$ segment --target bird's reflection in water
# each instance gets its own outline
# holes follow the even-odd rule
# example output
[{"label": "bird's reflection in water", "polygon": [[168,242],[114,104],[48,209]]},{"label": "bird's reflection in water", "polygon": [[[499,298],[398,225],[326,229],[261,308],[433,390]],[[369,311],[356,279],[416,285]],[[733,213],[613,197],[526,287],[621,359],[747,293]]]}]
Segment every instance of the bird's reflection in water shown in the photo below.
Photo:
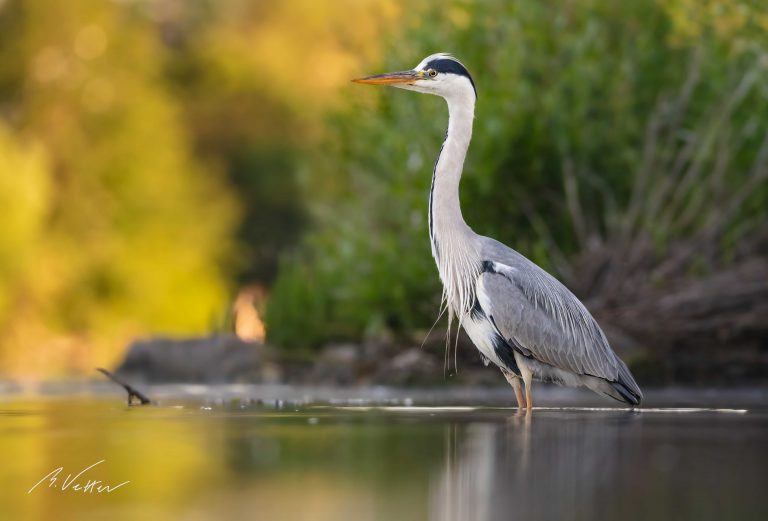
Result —
[{"label": "bird's reflection in water", "polygon": [[446,427],[444,447],[445,455],[442,471],[433,480],[431,492],[430,518],[435,520],[456,521],[468,519],[484,520],[491,519],[490,511],[494,489],[493,484],[497,448],[494,441],[500,428],[497,424],[479,423],[467,426],[451,425]]},{"label": "bird's reflection in water", "polygon": [[610,491],[618,485],[619,465],[636,458],[636,454],[622,453],[622,436],[626,436],[626,429],[632,430],[634,415],[630,413],[601,414],[588,416],[547,411],[526,415],[513,415],[504,423],[480,422],[447,426],[445,433],[445,456],[442,468],[433,478],[431,490],[430,518],[435,520],[556,519],[588,519],[611,512],[620,513],[610,499]]}]

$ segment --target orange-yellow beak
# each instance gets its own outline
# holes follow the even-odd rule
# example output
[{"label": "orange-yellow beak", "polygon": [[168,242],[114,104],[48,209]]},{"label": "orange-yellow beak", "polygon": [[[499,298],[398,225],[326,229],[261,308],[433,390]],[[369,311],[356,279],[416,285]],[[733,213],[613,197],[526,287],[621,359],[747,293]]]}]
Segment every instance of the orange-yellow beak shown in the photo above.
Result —
[{"label": "orange-yellow beak", "polygon": [[369,76],[351,80],[356,83],[376,85],[412,84],[413,82],[424,78],[424,73],[420,71],[401,71]]}]

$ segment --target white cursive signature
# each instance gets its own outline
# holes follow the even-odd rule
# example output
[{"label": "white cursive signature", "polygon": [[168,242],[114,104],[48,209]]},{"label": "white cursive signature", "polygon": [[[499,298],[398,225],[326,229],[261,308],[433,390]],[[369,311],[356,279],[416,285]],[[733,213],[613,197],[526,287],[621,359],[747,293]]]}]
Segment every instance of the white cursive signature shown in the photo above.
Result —
[{"label": "white cursive signature", "polygon": [[73,476],[71,473],[62,481],[60,487],[57,483],[60,475],[63,471],[63,467],[58,467],[45,476],[29,489],[28,494],[30,493],[43,482],[48,481],[48,488],[58,488],[62,491],[72,488],[70,491],[86,493],[101,493],[105,492],[109,493],[129,483],[131,481],[126,481],[117,485],[109,485],[104,483],[100,480],[93,480],[89,479],[85,482],[81,481],[81,476],[89,470],[104,462],[106,460],[101,460],[85,468]]}]

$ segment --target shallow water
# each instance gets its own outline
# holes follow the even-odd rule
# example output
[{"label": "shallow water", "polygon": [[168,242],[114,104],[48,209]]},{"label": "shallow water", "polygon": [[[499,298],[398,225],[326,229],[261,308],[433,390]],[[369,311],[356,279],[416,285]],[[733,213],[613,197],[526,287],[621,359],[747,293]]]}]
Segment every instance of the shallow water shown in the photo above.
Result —
[{"label": "shallow water", "polygon": [[[669,391],[648,393],[647,409],[629,412],[591,395],[541,388],[538,407],[531,416],[517,415],[509,390],[436,391],[360,390],[329,390],[234,386],[230,387],[171,387],[150,389],[156,405],[126,407],[122,395],[99,388],[73,393],[67,388],[0,395],[0,517],[4,519],[153,519],[462,520],[520,519],[525,520],[768,519],[768,414],[765,391]],[[85,488],[89,480],[100,480],[97,486],[125,484],[110,492],[74,490],[78,484]],[[42,478],[61,466],[55,481]],[[78,477],[64,481],[98,462]]]}]

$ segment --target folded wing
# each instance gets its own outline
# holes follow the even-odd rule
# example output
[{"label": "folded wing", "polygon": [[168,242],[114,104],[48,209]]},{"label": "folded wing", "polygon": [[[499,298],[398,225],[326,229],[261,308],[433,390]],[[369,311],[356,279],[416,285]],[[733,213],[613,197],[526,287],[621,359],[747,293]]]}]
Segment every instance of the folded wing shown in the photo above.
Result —
[{"label": "folded wing", "polygon": [[618,383],[640,399],[642,395],[627,366],[613,353],[602,330],[584,306],[568,289],[546,272],[523,257],[512,259],[516,265],[487,261],[478,280],[477,293],[479,304],[505,340],[522,354],[554,367],[579,375],[591,376]]}]

